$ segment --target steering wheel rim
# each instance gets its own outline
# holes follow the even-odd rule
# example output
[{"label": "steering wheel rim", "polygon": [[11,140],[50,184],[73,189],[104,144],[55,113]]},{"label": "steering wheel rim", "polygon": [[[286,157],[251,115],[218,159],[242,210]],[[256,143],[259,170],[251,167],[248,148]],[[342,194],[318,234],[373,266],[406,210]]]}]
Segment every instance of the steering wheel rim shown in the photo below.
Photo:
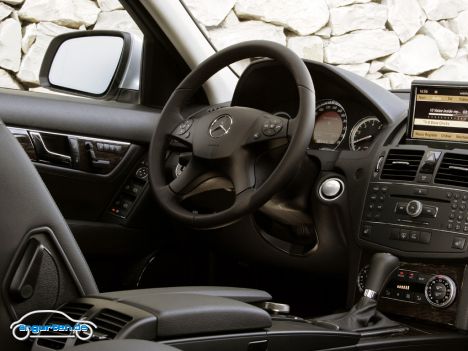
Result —
[{"label": "steering wheel rim", "polygon": [[[313,133],[315,122],[315,91],[311,76],[305,64],[295,53],[283,46],[274,42],[257,40],[240,43],[221,50],[204,61],[187,76],[175,90],[167,102],[159,118],[151,141],[149,156],[150,182],[157,200],[163,209],[178,221],[196,228],[212,228],[225,226],[238,220],[250,212],[260,207],[288,182],[295,173],[297,166],[302,160]],[[180,111],[185,104],[207,80],[220,70],[237,61],[254,57],[263,57],[273,59],[282,64],[293,76],[299,96],[299,109],[293,123],[277,116],[273,116],[263,111],[240,107],[231,107],[209,113],[196,120],[184,120]],[[164,165],[168,143],[172,137],[192,144],[194,156],[199,161],[191,161],[182,174],[187,174],[184,178],[198,174],[201,168],[201,160],[210,165],[221,163],[229,170],[242,186],[233,181],[236,194],[236,198],[232,206],[222,211],[211,214],[200,214],[188,211],[178,202],[183,182],[176,179],[168,185],[164,172]],[[249,171],[243,168],[248,158],[245,147],[247,144],[257,142],[256,138],[268,140],[281,137],[289,138],[289,144],[282,158],[268,178],[258,187],[252,186]],[[262,122],[265,127],[269,122],[270,130],[280,130],[276,134],[267,136],[262,128]],[[214,127],[221,136],[211,134]],[[224,124],[229,125],[229,130],[225,129]]]}]

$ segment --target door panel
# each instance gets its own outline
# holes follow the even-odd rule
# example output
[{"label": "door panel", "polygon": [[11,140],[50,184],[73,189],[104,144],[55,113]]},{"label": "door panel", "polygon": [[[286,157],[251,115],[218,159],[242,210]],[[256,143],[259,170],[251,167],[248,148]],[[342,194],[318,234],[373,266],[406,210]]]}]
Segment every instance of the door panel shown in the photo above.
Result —
[{"label": "door panel", "polygon": [[[65,218],[71,224],[71,228],[87,259],[101,289],[105,290],[133,287],[131,281],[128,286],[118,285],[122,281],[132,280],[122,277],[110,276],[101,272],[109,272],[108,267],[124,264],[133,277],[138,275],[138,271],[127,267],[141,266],[141,260],[154,250],[154,229],[164,225],[164,216],[159,216],[147,182],[147,148],[160,111],[133,105],[103,102],[86,99],[6,90],[0,89],[1,118],[17,138],[38,170]],[[148,216],[149,212],[157,215]]]}]

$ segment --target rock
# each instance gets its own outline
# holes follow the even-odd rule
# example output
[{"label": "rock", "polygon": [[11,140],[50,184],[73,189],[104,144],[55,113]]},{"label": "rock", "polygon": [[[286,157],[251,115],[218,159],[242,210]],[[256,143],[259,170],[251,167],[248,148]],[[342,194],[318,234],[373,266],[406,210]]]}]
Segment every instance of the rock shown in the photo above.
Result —
[{"label": "rock", "polygon": [[235,6],[235,12],[241,18],[259,20],[283,26],[292,31],[300,35],[309,35],[317,31],[327,24],[329,17],[329,10],[325,0],[258,0],[254,1],[250,0],[238,0]]},{"label": "rock", "polygon": [[392,54],[399,50],[400,44],[398,37],[394,32],[379,30],[362,30],[340,36],[332,37],[329,42],[324,51],[324,58],[325,62],[333,64],[356,64],[365,62]]},{"label": "rock", "polygon": [[18,5],[23,3],[25,1],[23,0],[2,0],[2,2],[7,3],[11,5]]},{"label": "rock", "polygon": [[23,36],[21,44],[22,50],[23,53],[26,54],[35,41],[37,34],[37,24],[33,23],[23,27]]},{"label": "rock", "polygon": [[447,25],[449,29],[450,29],[454,32],[459,35],[461,41],[463,42],[467,40],[468,38],[468,10],[466,10],[459,13],[458,16],[453,19],[447,21]]},{"label": "rock", "polygon": [[67,27],[61,26],[51,22],[42,22],[37,24],[37,30],[38,34],[41,34],[49,36],[54,37],[58,35],[75,31],[77,30],[73,29]]},{"label": "rock", "polygon": [[438,80],[461,81],[468,81],[468,57],[467,55],[454,59],[449,60],[441,67],[433,72],[429,75],[429,79]]},{"label": "rock", "polygon": [[120,0],[97,0],[98,5],[102,11],[109,11],[122,10],[124,9],[122,5],[119,1]]},{"label": "rock", "polygon": [[376,73],[381,70],[384,67],[385,63],[379,60],[375,60],[371,62],[369,70],[369,73]]},{"label": "rock", "polygon": [[388,21],[391,27],[398,35],[402,43],[406,42],[410,39],[417,33],[424,23],[426,19],[426,15],[420,6],[417,0],[382,0],[382,4],[388,6]]},{"label": "rock", "polygon": [[223,21],[234,6],[237,0],[182,0],[187,7],[193,16],[203,25],[208,27],[213,26],[217,26]]},{"label": "rock", "polygon": [[288,37],[287,47],[294,51],[302,58],[316,61],[323,62],[323,41],[320,37],[316,36],[305,36],[303,37],[298,36],[294,37]]},{"label": "rock", "polygon": [[372,80],[376,80],[383,77],[383,74],[380,72],[376,72],[374,73],[370,73],[365,76],[366,79]]},{"label": "rock", "polygon": [[361,63],[363,64],[343,65],[338,65],[338,67],[351,72],[360,76],[365,77],[369,71],[370,65],[369,63]]},{"label": "rock", "polygon": [[14,9],[11,7],[3,3],[0,3],[0,21],[1,21],[7,17],[12,13]]},{"label": "rock", "polygon": [[57,24],[73,28],[78,28],[82,25],[89,26],[95,24],[100,10],[96,4],[96,3],[90,0],[25,0],[24,4],[19,11],[19,15],[22,20],[35,23],[40,22],[53,22]]},{"label": "rock", "polygon": [[22,39],[21,26],[19,22],[13,19],[9,18],[0,23],[0,67],[7,69],[11,71],[17,72],[20,66],[21,56],[21,41]]},{"label": "rock", "polygon": [[259,21],[247,21],[245,22],[240,22],[236,27],[218,28],[209,31],[209,36],[214,45],[217,49],[222,49],[231,45],[250,40],[260,40],[258,39],[274,41],[286,46],[286,37],[282,27],[277,26]]},{"label": "rock", "polygon": [[98,17],[97,21],[93,29],[108,30],[117,30],[124,31],[136,34],[138,37],[143,38],[143,34],[131,17],[125,10],[116,10],[118,11],[105,12],[101,12]]},{"label": "rock", "polygon": [[331,36],[331,32],[332,30],[330,26],[326,26],[324,27],[315,33],[315,35],[319,36],[325,39],[329,39]]},{"label": "rock", "polygon": [[412,77],[401,73],[391,72],[384,75],[384,76],[390,80],[391,89],[409,89],[413,80],[418,79],[418,77]]},{"label": "rock", "polygon": [[444,19],[448,19],[455,18],[458,14],[462,10],[466,9],[466,5],[460,0],[419,0],[420,6],[422,7],[428,18],[428,19],[436,21]]},{"label": "rock", "polygon": [[447,59],[455,57],[457,55],[459,44],[459,37],[454,33],[437,22],[435,21],[427,21],[423,27],[422,27],[420,32],[434,39],[437,45],[442,56]]},{"label": "rock", "polygon": [[390,81],[390,79],[386,77],[382,77],[384,78],[374,79],[370,79],[372,82],[378,85],[387,90],[388,90],[392,89]]},{"label": "rock", "polygon": [[6,71],[2,69],[0,69],[0,87],[2,88],[15,89],[22,89],[22,86]]},{"label": "rock", "polygon": [[20,69],[17,75],[17,78],[24,83],[31,85],[39,85],[39,73],[42,62],[46,51],[53,37],[46,35],[38,34],[34,43],[23,58]]},{"label": "rock", "polygon": [[385,68],[389,70],[411,75],[417,75],[440,67],[444,62],[443,58],[440,55],[436,42],[430,37],[422,35],[416,35],[413,39],[402,45],[401,49],[385,60]]},{"label": "rock", "polygon": [[351,31],[363,29],[384,29],[387,21],[387,10],[386,6],[374,3],[369,3],[367,4],[359,4],[350,6],[334,8],[330,10],[330,24],[333,35],[341,35]]},{"label": "rock", "polygon": [[240,22],[237,16],[234,12],[235,11],[230,11],[228,15],[226,17],[221,24],[222,27],[228,27],[236,25]]},{"label": "rock", "polygon": [[359,3],[367,3],[371,1],[372,0],[326,0],[327,3],[330,9],[333,8],[350,5],[350,4]]}]

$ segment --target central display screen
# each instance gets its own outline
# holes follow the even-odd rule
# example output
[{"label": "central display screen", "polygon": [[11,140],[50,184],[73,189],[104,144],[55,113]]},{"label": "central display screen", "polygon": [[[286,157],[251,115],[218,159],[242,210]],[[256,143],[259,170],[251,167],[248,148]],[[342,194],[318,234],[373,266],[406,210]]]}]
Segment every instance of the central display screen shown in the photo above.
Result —
[{"label": "central display screen", "polygon": [[409,138],[416,139],[444,142],[468,142],[468,86],[453,85],[438,85],[421,82],[415,82],[412,87],[411,104],[408,133]]}]

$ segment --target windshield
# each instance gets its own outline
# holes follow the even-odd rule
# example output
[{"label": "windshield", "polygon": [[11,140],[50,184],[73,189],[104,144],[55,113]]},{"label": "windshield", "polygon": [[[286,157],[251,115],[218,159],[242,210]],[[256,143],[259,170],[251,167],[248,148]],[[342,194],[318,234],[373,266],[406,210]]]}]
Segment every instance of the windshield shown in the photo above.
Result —
[{"label": "windshield", "polygon": [[[370,80],[387,89],[409,89],[412,81],[416,79],[449,80],[468,81],[468,0],[360,0],[182,0],[214,46],[218,50],[239,42],[258,39],[275,41],[290,48],[303,58],[331,64],[353,72]],[[232,65],[235,71],[240,74],[250,62],[246,60]]]}]

